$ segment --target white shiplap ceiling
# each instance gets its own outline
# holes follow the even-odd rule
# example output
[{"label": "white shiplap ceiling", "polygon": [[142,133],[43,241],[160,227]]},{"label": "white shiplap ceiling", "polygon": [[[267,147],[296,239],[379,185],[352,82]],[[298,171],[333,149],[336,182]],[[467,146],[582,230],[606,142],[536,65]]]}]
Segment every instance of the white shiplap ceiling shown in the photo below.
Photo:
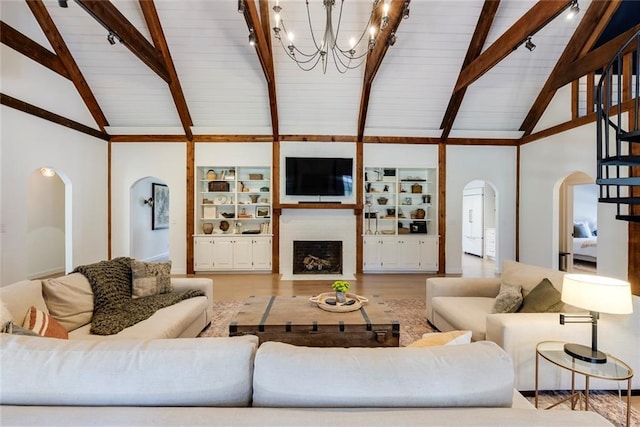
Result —
[{"label": "white shiplap ceiling", "polygon": [[[255,49],[247,44],[248,28],[243,16],[238,12],[238,0],[155,0],[155,5],[193,124],[194,134],[235,135],[269,135],[273,132],[267,83]],[[364,136],[439,137],[440,126],[483,6],[484,0],[411,0],[410,18],[401,21],[395,45],[389,49],[373,82]],[[45,5],[109,123],[107,130],[110,134],[184,134],[180,118],[167,83],[123,45],[106,43],[107,31],[72,0],[65,9],[54,0],[44,0]],[[559,16],[533,36],[537,50],[530,52],[521,46],[469,87],[454,123],[451,135],[517,137],[522,123],[589,5],[590,0],[580,0],[581,13],[574,21]],[[271,31],[279,135],[356,135],[363,87],[364,66],[340,75],[330,63],[326,75],[318,68],[307,72],[300,70],[285,54]],[[1,1],[2,20],[49,50],[53,50],[24,1]],[[502,0],[485,44],[485,50],[535,4],[536,0]],[[341,31],[345,38],[360,32],[368,20],[372,0],[345,0]],[[296,31],[296,43],[304,47],[307,22],[304,0],[280,0],[288,29]],[[149,42],[154,44],[137,0],[112,0],[113,4]],[[311,0],[315,28],[319,31],[325,24],[320,0]],[[90,115],[74,113],[73,118],[97,129]],[[20,98],[20,90],[8,88],[5,81],[2,91]],[[14,57],[2,46],[3,61]]]}]

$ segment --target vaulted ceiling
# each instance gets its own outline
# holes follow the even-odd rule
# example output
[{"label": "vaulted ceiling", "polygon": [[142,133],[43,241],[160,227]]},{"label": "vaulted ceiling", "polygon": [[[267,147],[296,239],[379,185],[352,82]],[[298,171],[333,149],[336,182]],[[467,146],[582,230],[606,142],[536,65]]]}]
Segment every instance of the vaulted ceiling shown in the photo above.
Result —
[{"label": "vaulted ceiling", "polygon": [[[111,135],[179,135],[191,140],[194,136],[238,135],[261,139],[332,138],[350,140],[391,137],[517,139],[532,132],[557,89],[583,74],[570,76],[581,65],[587,73],[597,68],[614,54],[616,43],[603,44],[599,55],[589,54],[622,1],[580,0],[581,13],[572,21],[565,18],[572,1],[498,0],[411,0],[409,19],[401,19],[405,0],[390,0],[390,28],[396,28],[397,42],[387,47],[388,30],[381,33],[365,65],[341,75],[330,62],[325,75],[320,68],[303,72],[286,55],[272,33],[274,0],[248,0],[241,14],[238,0],[155,0],[69,1],[66,9],[54,1],[0,1],[2,24],[2,94],[31,104]],[[344,0],[341,34],[360,32],[369,18],[372,0]],[[289,29],[295,28],[298,46],[309,43],[304,0],[279,0]],[[26,55],[44,66],[29,75],[29,84],[40,89],[41,97],[25,100],[23,71],[13,67],[12,55]],[[324,27],[324,12],[321,0],[309,0],[315,30]],[[108,44],[106,27],[114,31],[125,43]],[[530,34],[537,48],[531,52],[521,44]],[[254,28],[258,36],[255,47],[248,44],[249,28]],[[53,78],[45,67],[54,70],[64,78]]]}]

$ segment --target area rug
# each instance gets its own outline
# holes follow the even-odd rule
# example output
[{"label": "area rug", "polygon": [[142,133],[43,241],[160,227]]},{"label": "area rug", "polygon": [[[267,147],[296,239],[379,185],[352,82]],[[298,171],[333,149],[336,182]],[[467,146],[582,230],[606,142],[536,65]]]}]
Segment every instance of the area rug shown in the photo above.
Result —
[{"label": "area rug", "polygon": [[[589,400],[590,406],[590,410],[595,411],[607,419],[616,426],[622,427],[626,426],[626,396],[619,396],[613,392],[601,391],[591,391]],[[569,391],[544,391],[539,396],[538,408],[546,408],[561,399],[569,395]],[[630,426],[640,426],[640,413],[632,407]],[[570,402],[568,400],[549,410],[571,410]],[[527,398],[533,405],[536,397],[527,395]]]},{"label": "area rug", "polygon": [[[386,301],[392,313],[394,318],[398,320],[400,324],[400,345],[405,346],[421,338],[423,334],[435,331],[426,323],[425,306],[425,301],[418,299],[394,299]],[[213,318],[210,326],[203,331],[199,336],[204,337],[224,337],[228,336],[228,328],[229,324],[233,318],[240,310],[243,304],[243,301],[214,302]]]}]

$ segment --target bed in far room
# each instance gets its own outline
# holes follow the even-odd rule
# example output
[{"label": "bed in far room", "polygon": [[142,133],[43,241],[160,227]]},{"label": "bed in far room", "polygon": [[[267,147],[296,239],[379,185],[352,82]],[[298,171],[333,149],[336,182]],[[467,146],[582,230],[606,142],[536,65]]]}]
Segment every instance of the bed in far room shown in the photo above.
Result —
[{"label": "bed in far room", "polygon": [[584,221],[585,222],[574,222],[573,243],[573,259],[576,260],[597,263],[597,230],[591,229],[588,222]]}]

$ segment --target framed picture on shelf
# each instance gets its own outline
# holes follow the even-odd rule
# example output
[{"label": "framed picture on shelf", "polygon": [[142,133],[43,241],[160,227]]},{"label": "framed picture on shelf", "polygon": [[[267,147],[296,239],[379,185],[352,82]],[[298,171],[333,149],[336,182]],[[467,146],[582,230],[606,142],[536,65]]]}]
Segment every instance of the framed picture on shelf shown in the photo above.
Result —
[{"label": "framed picture on shelf", "polygon": [[152,183],[153,204],[152,209],[152,230],[163,229],[169,227],[169,190],[167,184]]},{"label": "framed picture on shelf", "polygon": [[210,219],[217,218],[217,207],[213,205],[209,206],[204,206],[203,209],[203,218]]},{"label": "framed picture on shelf", "polygon": [[270,216],[270,207],[268,206],[258,206],[260,207],[256,207],[256,218],[266,218]]}]

